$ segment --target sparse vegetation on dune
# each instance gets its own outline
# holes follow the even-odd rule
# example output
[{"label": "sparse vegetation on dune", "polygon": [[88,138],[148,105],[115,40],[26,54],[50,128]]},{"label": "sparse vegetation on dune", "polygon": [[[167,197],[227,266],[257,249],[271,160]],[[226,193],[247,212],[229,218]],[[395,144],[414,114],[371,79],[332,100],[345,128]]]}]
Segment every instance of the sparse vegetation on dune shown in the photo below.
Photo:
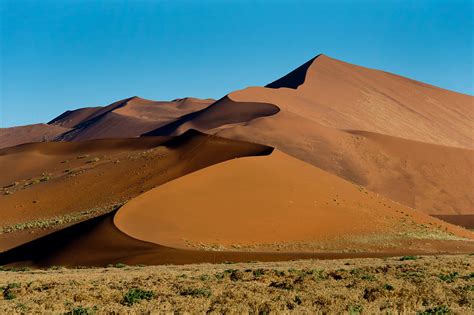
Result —
[{"label": "sparse vegetation on dune", "polygon": [[459,255],[454,256],[410,256],[376,259],[310,260],[268,263],[259,262],[171,266],[128,266],[118,263],[105,268],[67,268],[56,267],[45,270],[32,270],[20,272],[7,268],[0,272],[0,285],[3,293],[0,297],[0,313],[30,313],[79,314],[180,312],[201,313],[221,313],[225,312],[244,313],[344,313],[348,314],[371,313],[448,314],[452,313],[465,314],[472,312],[474,286],[472,286],[474,255]]},{"label": "sparse vegetation on dune", "polygon": [[117,203],[107,206],[94,208],[78,212],[71,213],[59,216],[29,221],[6,226],[0,226],[0,234],[6,233],[10,233],[18,231],[41,229],[47,229],[56,228],[88,219],[99,216],[106,213],[110,212],[119,208],[124,203]]}]

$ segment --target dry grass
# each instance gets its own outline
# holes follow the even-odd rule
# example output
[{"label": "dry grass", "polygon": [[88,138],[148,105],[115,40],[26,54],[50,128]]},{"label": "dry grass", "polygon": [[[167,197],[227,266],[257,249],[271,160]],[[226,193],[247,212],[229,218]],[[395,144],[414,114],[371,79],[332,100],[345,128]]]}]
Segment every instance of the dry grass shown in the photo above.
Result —
[{"label": "dry grass", "polygon": [[312,313],[316,312],[333,313],[412,313],[428,311],[449,312],[464,314],[473,313],[474,275],[474,256],[469,255],[453,256],[431,256],[378,259],[312,260],[268,263],[208,264],[176,266],[150,266],[146,267],[117,265],[108,268],[70,269],[55,267],[48,270],[0,271],[0,286],[4,291],[0,298],[0,314],[23,313],[63,313],[75,311],[79,314],[172,312],[213,313]]}]

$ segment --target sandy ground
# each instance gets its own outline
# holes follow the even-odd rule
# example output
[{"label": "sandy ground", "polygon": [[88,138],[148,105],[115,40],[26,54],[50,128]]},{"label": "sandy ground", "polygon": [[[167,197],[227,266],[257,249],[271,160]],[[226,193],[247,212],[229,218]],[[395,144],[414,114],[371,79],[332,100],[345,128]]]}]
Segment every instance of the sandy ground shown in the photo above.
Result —
[{"label": "sandy ground", "polygon": [[376,259],[306,260],[272,263],[250,262],[246,263],[206,264],[175,266],[128,266],[120,264],[106,268],[78,269],[65,269],[57,266],[46,270],[0,271],[0,286],[4,292],[0,296],[0,312],[4,314],[25,313],[55,314],[80,310],[98,314],[113,313],[127,314],[175,312],[208,313],[312,313],[316,312],[331,313],[391,313],[440,312],[452,312],[456,314],[473,313],[474,293],[474,256],[469,255],[453,256],[411,256]]}]

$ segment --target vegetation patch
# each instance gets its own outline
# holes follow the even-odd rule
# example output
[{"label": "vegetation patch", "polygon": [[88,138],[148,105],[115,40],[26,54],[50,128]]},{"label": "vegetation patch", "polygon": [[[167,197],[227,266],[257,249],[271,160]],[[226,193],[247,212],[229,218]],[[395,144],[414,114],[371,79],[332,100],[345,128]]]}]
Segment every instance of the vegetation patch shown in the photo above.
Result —
[{"label": "vegetation patch", "polygon": [[126,306],[130,306],[142,300],[150,300],[154,297],[154,293],[152,291],[148,291],[137,288],[133,288],[128,290],[126,294],[124,295],[121,303]]},{"label": "vegetation patch", "polygon": [[179,291],[181,296],[189,296],[197,298],[201,298],[201,297],[205,298],[209,298],[212,294],[211,290],[207,288],[184,288]]}]

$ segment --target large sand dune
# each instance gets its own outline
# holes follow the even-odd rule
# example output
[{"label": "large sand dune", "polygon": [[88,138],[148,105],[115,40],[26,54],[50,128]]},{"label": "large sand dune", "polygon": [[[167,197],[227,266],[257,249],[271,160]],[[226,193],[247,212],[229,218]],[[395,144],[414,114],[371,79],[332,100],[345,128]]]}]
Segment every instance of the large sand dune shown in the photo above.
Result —
[{"label": "large sand dune", "polygon": [[[462,214],[473,213],[474,198],[472,191],[474,184],[471,174],[474,164],[474,153],[472,149],[472,127],[474,122],[471,96],[452,92],[384,72],[351,65],[322,55],[315,58],[284,77],[264,87],[254,87],[231,93],[225,98],[232,101],[232,106],[222,107],[219,101],[208,107],[146,134],[149,135],[177,135],[192,128],[226,137],[271,145],[284,152],[378,193],[430,214]],[[250,120],[233,122],[228,118],[226,124],[203,124],[215,117],[231,117],[249,106],[251,100],[255,104],[272,104],[280,109],[272,115],[261,114],[255,105],[255,114]]]}]

